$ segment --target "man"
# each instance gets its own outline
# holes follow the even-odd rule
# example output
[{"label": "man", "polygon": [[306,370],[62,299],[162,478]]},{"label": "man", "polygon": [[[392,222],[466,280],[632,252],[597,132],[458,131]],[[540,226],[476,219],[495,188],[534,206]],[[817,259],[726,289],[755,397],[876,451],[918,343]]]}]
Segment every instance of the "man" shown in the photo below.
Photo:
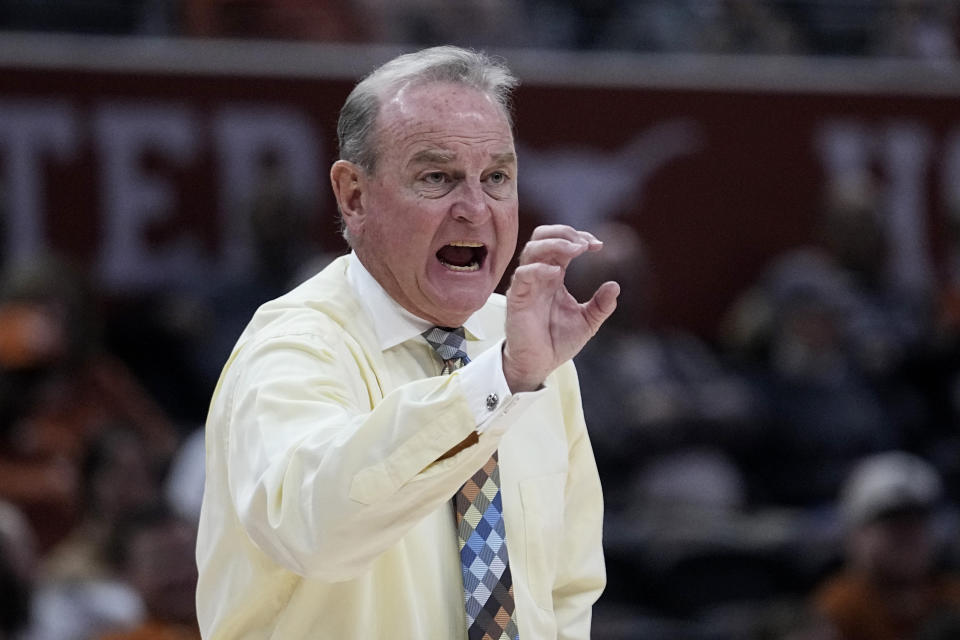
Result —
[{"label": "man", "polygon": [[[198,543],[198,614],[204,638],[356,639],[589,638],[591,607],[606,582],[601,549],[602,498],[571,359],[615,309],[618,284],[605,283],[582,305],[563,288],[564,270],[574,257],[602,246],[591,234],[560,226],[537,228],[523,251],[506,297],[492,294],[515,251],[517,235],[517,163],[507,100],[516,82],[506,69],[482,55],[446,46],[399,57],[373,72],[347,97],[338,126],[342,157],[331,168],[331,181],[352,251],[288,294],[263,306],[240,338],[215,390],[207,425],[207,476]],[[483,518],[455,513],[482,468]],[[466,331],[462,345],[452,328]]]},{"label": "man", "polygon": [[814,607],[833,624],[841,640],[897,640],[905,638],[957,637],[957,624],[960,619],[960,577],[939,563],[941,542],[936,534],[935,516],[943,498],[942,482],[937,470],[924,459],[902,451],[891,451],[866,457],[853,468],[842,489],[840,509],[847,536],[845,563],[841,570],[827,578],[814,592]]}]

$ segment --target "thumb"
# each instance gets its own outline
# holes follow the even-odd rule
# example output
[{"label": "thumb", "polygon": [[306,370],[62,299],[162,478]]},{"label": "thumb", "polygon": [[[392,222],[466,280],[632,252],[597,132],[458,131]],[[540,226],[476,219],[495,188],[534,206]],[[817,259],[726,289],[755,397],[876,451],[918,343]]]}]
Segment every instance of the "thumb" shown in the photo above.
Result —
[{"label": "thumb", "polygon": [[593,295],[590,300],[583,304],[584,315],[593,335],[597,332],[601,326],[617,307],[617,299],[620,293],[620,287],[618,283],[613,281],[609,281],[602,284]]}]

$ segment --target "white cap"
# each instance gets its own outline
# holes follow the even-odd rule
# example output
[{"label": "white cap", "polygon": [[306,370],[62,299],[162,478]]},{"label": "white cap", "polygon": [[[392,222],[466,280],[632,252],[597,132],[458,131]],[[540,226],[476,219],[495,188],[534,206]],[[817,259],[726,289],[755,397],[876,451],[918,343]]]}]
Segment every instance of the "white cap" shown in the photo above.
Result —
[{"label": "white cap", "polygon": [[850,527],[861,525],[891,511],[911,508],[932,509],[942,496],[942,483],[936,469],[925,460],[909,453],[895,451],[867,457],[856,465],[848,477],[842,490],[840,507],[845,524]]}]

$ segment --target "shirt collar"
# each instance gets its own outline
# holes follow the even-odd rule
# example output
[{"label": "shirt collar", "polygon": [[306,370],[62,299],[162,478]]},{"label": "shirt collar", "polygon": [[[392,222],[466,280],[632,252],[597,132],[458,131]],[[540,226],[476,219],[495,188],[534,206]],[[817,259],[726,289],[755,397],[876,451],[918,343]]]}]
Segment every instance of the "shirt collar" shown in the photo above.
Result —
[{"label": "shirt collar", "polygon": [[[381,349],[385,350],[418,336],[435,325],[411,313],[391,298],[385,290],[361,263],[355,252],[350,252],[347,279],[372,322]],[[463,325],[469,337],[482,340],[485,336],[480,319],[476,313],[469,317]]]}]

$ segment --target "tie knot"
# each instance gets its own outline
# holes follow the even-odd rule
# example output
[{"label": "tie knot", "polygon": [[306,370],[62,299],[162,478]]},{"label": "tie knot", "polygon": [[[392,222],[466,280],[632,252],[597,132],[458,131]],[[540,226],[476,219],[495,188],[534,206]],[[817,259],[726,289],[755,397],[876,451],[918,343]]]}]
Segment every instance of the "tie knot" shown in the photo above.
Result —
[{"label": "tie knot", "polygon": [[469,358],[464,348],[466,339],[464,330],[461,326],[456,328],[434,327],[421,334],[434,349],[446,365],[445,372],[469,363]]}]

